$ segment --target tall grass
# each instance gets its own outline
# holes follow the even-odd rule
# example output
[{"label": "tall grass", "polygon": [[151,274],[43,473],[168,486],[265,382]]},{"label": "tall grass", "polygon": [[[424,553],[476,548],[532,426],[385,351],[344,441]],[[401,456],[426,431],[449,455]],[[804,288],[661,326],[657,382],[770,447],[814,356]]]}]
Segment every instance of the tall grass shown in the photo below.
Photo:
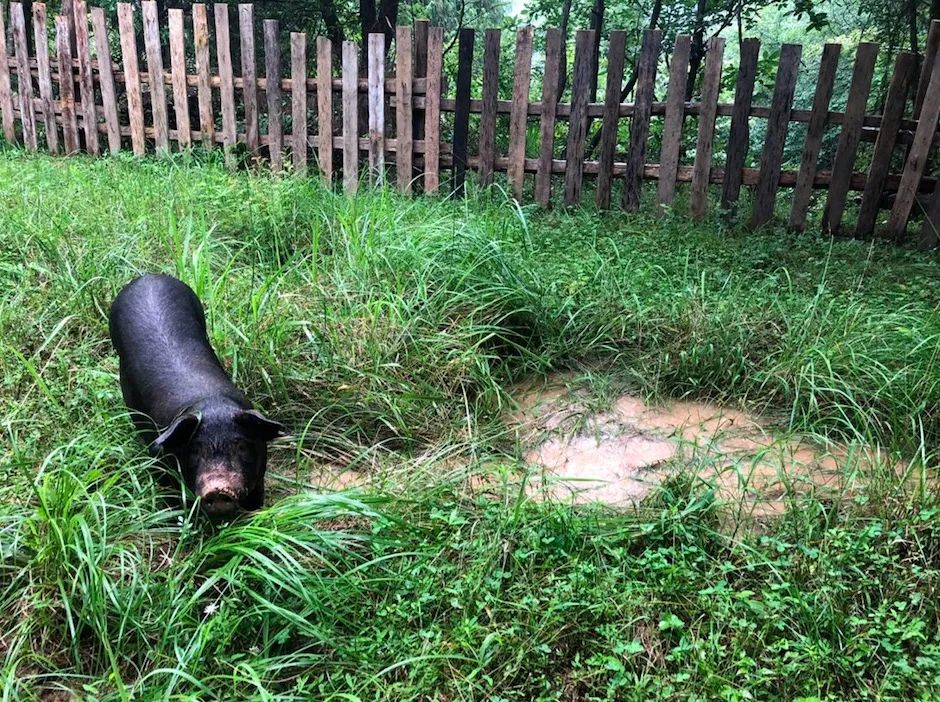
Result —
[{"label": "tall grass", "polygon": [[[716,219],[693,227],[682,219],[588,212],[534,212],[482,193],[462,202],[401,198],[385,190],[346,198],[309,181],[228,173],[215,162],[55,159],[0,153],[0,476],[0,688],[4,699],[27,699],[58,690],[93,699],[769,699],[928,698],[940,685],[937,588],[937,513],[929,488],[912,495],[892,480],[844,505],[810,498],[759,534],[728,538],[710,487],[680,476],[630,514],[528,501],[510,433],[501,420],[517,381],[571,366],[655,397],[702,396],[763,411],[791,430],[879,444],[887,456],[934,465],[940,430],[937,345],[940,323],[936,257],[881,246],[770,232],[746,235]],[[231,524],[212,525],[160,492],[122,406],[106,324],[107,305],[130,278],[147,270],[174,273],[192,286],[207,306],[211,339],[238,383],[259,406],[291,427],[293,435],[273,446],[270,507]],[[376,474],[381,490],[323,494],[304,488],[325,464]],[[466,489],[472,473],[485,476],[489,497]]]}]

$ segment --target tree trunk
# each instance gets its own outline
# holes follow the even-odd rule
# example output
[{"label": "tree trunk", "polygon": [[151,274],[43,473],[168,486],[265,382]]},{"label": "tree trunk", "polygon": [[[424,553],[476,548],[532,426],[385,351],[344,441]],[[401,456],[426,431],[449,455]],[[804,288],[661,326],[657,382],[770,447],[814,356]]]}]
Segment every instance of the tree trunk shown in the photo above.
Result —
[{"label": "tree trunk", "polygon": [[598,84],[599,62],[599,55],[602,31],[603,31],[605,8],[605,0],[595,0],[592,8],[591,15],[590,28],[595,32],[592,56],[590,92],[590,101],[596,100]]},{"label": "tree trunk", "polygon": [[361,42],[363,53],[366,57],[368,33],[381,33],[385,35],[385,42],[386,52],[390,47],[394,37],[398,18],[399,0],[380,0],[377,8],[375,0],[359,0],[362,33]]},{"label": "tree trunk", "polygon": [[377,18],[376,0],[359,0],[359,8],[361,39],[361,46],[364,53],[367,49],[367,38],[369,33],[374,31]]},{"label": "tree trunk", "polygon": [[327,36],[331,41],[335,52],[341,45],[344,38],[344,33],[335,8],[334,0],[321,0],[321,9]]},{"label": "tree trunk", "polygon": [[560,26],[561,38],[561,52],[559,60],[559,75],[560,79],[559,84],[558,95],[559,101],[566,90],[567,77],[567,64],[566,60],[568,35],[568,28],[572,3],[572,0],[564,0],[562,8],[562,13]]},{"label": "tree trunk", "polygon": [[704,19],[707,0],[698,0],[696,7],[696,16],[690,51],[689,71],[685,97],[686,101],[691,100],[694,92],[695,84],[705,56],[704,36],[705,32]]}]

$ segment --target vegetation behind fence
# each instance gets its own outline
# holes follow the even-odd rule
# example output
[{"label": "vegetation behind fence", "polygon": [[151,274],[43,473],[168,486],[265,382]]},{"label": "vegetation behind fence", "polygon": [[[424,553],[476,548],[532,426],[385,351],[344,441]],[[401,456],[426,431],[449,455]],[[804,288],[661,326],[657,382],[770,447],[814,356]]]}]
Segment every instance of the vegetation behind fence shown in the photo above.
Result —
[{"label": "vegetation behind fence", "polygon": [[[940,111],[940,23],[934,21],[920,69],[913,53],[898,53],[880,114],[867,114],[878,45],[862,42],[856,52],[845,110],[829,111],[841,49],[834,43],[824,47],[810,109],[794,109],[794,91],[802,66],[800,45],[781,46],[770,106],[752,106],[760,49],[756,38],[742,41],[732,103],[720,103],[725,39],[710,39],[698,99],[685,100],[691,38],[677,35],[665,75],[656,76],[664,46],[660,30],[646,30],[639,50],[632,98],[624,88],[626,32],[610,32],[606,64],[593,60],[594,32],[577,31],[569,81],[567,51],[560,30],[547,28],[543,55],[534,55],[532,27],[517,30],[510,96],[500,94],[501,31],[486,29],[479,48],[475,30],[463,28],[456,39],[456,78],[451,92],[444,70],[444,30],[421,22],[396,29],[393,48],[382,34],[369,34],[364,47],[347,41],[337,48],[322,36],[310,45],[302,32],[282,38],[277,21],[264,19],[258,48],[253,5],[241,3],[234,12],[224,3],[194,5],[190,16],[170,8],[166,27],[160,25],[156,2],[142,1],[139,19],[132,4],[118,4],[116,23],[100,8],[88,8],[84,0],[64,0],[51,25],[45,4],[34,2],[28,18],[21,3],[11,3],[0,30],[0,112],[5,140],[56,153],[120,151],[129,147],[137,155],[221,144],[228,162],[266,160],[276,172],[289,167],[300,176],[313,166],[323,178],[340,180],[349,193],[394,173],[399,190],[462,193],[469,170],[483,186],[493,182],[494,173],[505,173],[512,195],[547,206],[555,199],[574,206],[586,197],[585,178],[597,180],[590,192],[599,207],[639,208],[642,180],[656,180],[657,212],[673,203],[678,183],[690,183],[690,216],[700,219],[710,207],[709,184],[719,184],[721,207],[736,209],[744,186],[754,189],[748,223],[755,228],[772,221],[780,188],[792,189],[787,223],[795,230],[806,228],[814,188],[826,191],[821,225],[827,232],[903,239],[912,210],[926,210],[920,243],[937,244],[935,222],[940,222],[940,192],[925,174],[935,142]],[[784,170],[784,146],[793,123],[806,123],[799,169]],[[819,169],[821,143],[829,128],[840,130],[831,170]],[[717,117],[731,117],[722,168],[714,154]],[[753,120],[767,120],[759,154],[752,153],[750,130]],[[652,125],[659,136],[658,163],[649,163]],[[482,51],[482,81],[474,81],[474,56]],[[533,68],[541,69],[541,94],[533,98]],[[860,143],[875,142],[869,159],[859,159]],[[694,146],[684,134],[687,118],[694,119]],[[886,225],[878,224],[879,211],[890,206]]]}]

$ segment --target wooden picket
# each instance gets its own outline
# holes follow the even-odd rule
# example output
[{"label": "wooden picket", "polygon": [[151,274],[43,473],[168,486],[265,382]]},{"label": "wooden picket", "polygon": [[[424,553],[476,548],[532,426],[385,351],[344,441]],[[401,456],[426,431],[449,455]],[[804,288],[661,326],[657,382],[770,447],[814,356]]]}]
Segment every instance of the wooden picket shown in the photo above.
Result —
[{"label": "wooden picket", "polygon": [[[0,14],[0,123],[4,140],[55,154],[97,153],[130,149],[137,155],[222,146],[229,166],[268,164],[272,170],[306,174],[308,165],[331,185],[337,168],[345,191],[356,192],[362,180],[376,186],[391,179],[402,193],[436,193],[449,171],[446,195],[463,195],[469,171],[479,186],[503,185],[518,203],[579,205],[587,189],[599,208],[610,208],[616,184],[621,208],[634,209],[645,206],[644,181],[657,180],[654,213],[675,205],[679,184],[688,183],[688,212],[702,218],[717,197],[723,210],[738,210],[743,189],[754,190],[748,224],[758,228],[776,220],[782,189],[791,189],[787,222],[791,229],[804,230],[815,191],[825,190],[821,227],[830,233],[903,238],[912,212],[926,210],[920,244],[936,246],[940,227],[940,190],[928,166],[936,143],[940,109],[940,22],[932,22],[920,74],[912,53],[897,54],[884,101],[871,98],[878,45],[862,42],[856,51],[845,111],[830,111],[841,47],[828,43],[821,54],[812,105],[793,105],[801,47],[782,46],[771,104],[753,105],[761,47],[755,38],[742,41],[738,67],[725,64],[723,38],[709,40],[699,94],[685,100],[691,45],[689,36],[676,36],[666,78],[656,79],[663,68],[660,29],[645,30],[640,47],[630,47],[626,31],[610,32],[605,66],[595,65],[593,31],[577,31],[571,47],[556,27],[537,38],[531,26],[516,31],[512,56],[504,56],[500,30],[486,30],[480,56],[475,58],[475,30],[463,27],[456,38],[456,76],[444,76],[445,31],[422,20],[395,29],[393,46],[386,46],[386,33],[365,37],[365,53],[358,42],[343,41],[336,77],[332,42],[321,36],[311,45],[303,32],[282,36],[277,21],[256,17],[252,3],[237,4],[237,37],[230,36],[231,7],[213,2],[212,35],[205,3],[195,3],[190,13],[172,7],[162,28],[156,2],[118,3],[116,17],[81,0],[64,0],[51,18],[44,3],[9,2]],[[783,158],[790,124],[807,124],[798,170],[788,170]],[[832,171],[819,170],[822,144],[828,130],[839,130]],[[625,59],[635,56],[635,88],[624,102]],[[511,93],[500,95],[500,67],[512,66]],[[861,143],[875,143],[864,173],[858,168]],[[751,136],[755,120],[767,120],[762,144],[754,146]],[[684,121],[693,120],[695,143],[683,138]],[[719,136],[725,139],[723,164],[713,156]],[[894,201],[886,226],[879,223],[881,208]],[[368,111],[368,133],[360,134],[360,110]],[[659,163],[649,163],[648,155],[657,138]],[[722,102],[724,85],[734,85],[732,101]],[[891,172],[899,151],[905,163],[901,172]],[[861,192],[856,216],[849,192]],[[599,75],[607,77],[602,96],[596,95]],[[875,102],[884,105],[881,115],[868,113]],[[929,197],[927,207],[919,206],[918,192]],[[719,119],[730,116],[730,131]],[[239,64],[233,67],[233,41]],[[759,155],[759,168],[747,166]]]}]

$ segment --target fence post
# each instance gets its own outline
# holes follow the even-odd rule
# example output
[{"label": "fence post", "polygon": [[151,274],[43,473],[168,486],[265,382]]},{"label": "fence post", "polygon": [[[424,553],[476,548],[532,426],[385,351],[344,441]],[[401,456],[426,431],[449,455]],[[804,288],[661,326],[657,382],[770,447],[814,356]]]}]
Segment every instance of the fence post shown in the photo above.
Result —
[{"label": "fence post", "polygon": [[279,172],[283,170],[283,137],[281,71],[281,64],[279,34],[279,21],[271,19],[266,19],[263,24],[266,77],[266,90],[268,114],[268,135],[269,157],[271,167],[274,172]]},{"label": "fence post", "polygon": [[522,201],[524,178],[525,152],[533,39],[532,26],[520,28],[517,33],[513,87],[509,131],[509,144],[507,173],[513,196],[518,202]]},{"label": "fence post", "polygon": [[639,207],[641,185],[643,176],[656,73],[656,69],[661,41],[661,31],[656,29],[646,29],[644,35],[637,70],[637,77],[633,116],[630,133],[630,147],[627,160],[622,204],[626,210],[635,210]]},{"label": "fence post", "polygon": [[[907,222],[932,146],[940,111],[940,52],[938,52],[930,70],[931,76],[925,93],[917,126],[898,189],[894,205],[888,222],[887,233],[898,242],[903,241]],[[935,188],[929,211],[935,212],[935,201],[940,199],[940,186]]]},{"label": "fence post", "polygon": [[[79,66],[79,82],[81,90],[82,116],[82,125],[87,153],[95,155],[99,153],[98,129],[94,88],[94,82],[89,43],[87,5],[85,0],[74,0],[73,8],[74,14],[75,48]],[[147,18],[145,1],[144,5],[145,31]]]},{"label": "fence post", "polygon": [[482,109],[480,119],[478,178],[481,187],[487,187],[492,183],[495,163],[495,150],[496,122],[498,107],[499,73],[499,62],[501,35],[500,29],[487,29],[484,37],[482,96]]},{"label": "fence post", "polygon": [[0,9],[0,110],[2,110],[2,123],[4,138],[12,144],[16,141],[15,126],[15,118],[8,60],[9,56],[7,45],[6,28],[2,9]]},{"label": "fence post", "polygon": [[805,228],[806,215],[816,175],[818,158],[828,118],[829,105],[833,92],[841,45],[837,44],[826,44],[822,54],[810,118],[808,125],[791,206],[788,227],[799,232]]},{"label": "fence post", "polygon": [[258,110],[258,94],[257,71],[254,32],[253,4],[241,2],[238,6],[239,26],[239,37],[241,53],[241,64],[242,86],[246,146],[252,158],[256,159],[259,155],[260,144]]},{"label": "fence post", "polygon": [[854,235],[864,237],[873,233],[878,211],[879,203],[894,151],[897,135],[906,106],[906,101],[914,78],[916,63],[914,54],[907,52],[900,52],[896,58],[893,73],[886,98],[882,120],[872,156],[871,164],[865,186]]},{"label": "fence post", "polygon": [[685,93],[691,47],[690,37],[686,35],[677,35],[671,62],[669,80],[667,90],[665,114],[660,161],[659,179],[657,185],[657,207],[654,214],[661,215],[664,207],[672,204],[676,188],[680,152],[682,137],[682,129],[685,113]]},{"label": "fence post", "polygon": [[368,105],[369,127],[369,173],[370,181],[376,184],[382,184],[384,180],[385,162],[385,113],[384,109],[385,95],[385,35],[381,33],[370,33],[368,37]]},{"label": "fence post", "polygon": [[195,60],[195,64],[197,75],[197,89],[200,131],[204,149],[211,149],[215,142],[215,135],[212,98],[210,78],[210,59],[208,21],[205,3],[195,3],[193,7],[193,25]]},{"label": "fence post", "polygon": [[413,82],[412,37],[411,27],[399,26],[396,31],[396,67],[395,84],[396,106],[396,136],[397,140],[396,161],[398,189],[405,194],[410,194],[413,175]]},{"label": "fence post", "polygon": [[79,148],[74,100],[74,81],[72,71],[72,62],[69,41],[69,27],[67,18],[58,15],[55,19],[60,103],[62,115],[64,151],[66,155],[76,154]]},{"label": "fence post", "polygon": [[456,89],[453,147],[452,192],[460,198],[464,195],[465,176],[468,160],[468,148],[471,74],[473,54],[474,30],[466,27],[460,30],[458,41],[458,67]]},{"label": "fence post", "polygon": [[103,109],[107,130],[109,150],[111,154],[118,154],[121,149],[121,138],[115,85],[110,47],[109,48],[108,30],[104,10],[100,7],[92,7],[91,12],[91,17],[94,33],[99,72],[99,79],[102,95]]},{"label": "fence post", "polygon": [[344,41],[342,47],[342,96],[343,118],[343,182],[345,191],[349,194],[354,194],[358,188],[358,51],[356,42]]},{"label": "fence post", "polygon": [[37,151],[37,140],[33,99],[32,81],[30,71],[26,40],[26,31],[23,7],[20,2],[12,2],[10,7],[12,30],[16,59],[20,111],[24,144],[29,151]]},{"label": "fence post", "polygon": [[37,72],[47,147],[51,154],[58,154],[58,133],[55,114],[51,72],[49,60],[46,7],[45,3],[35,2],[32,9],[33,16],[34,44],[36,48]]},{"label": "fence post", "polygon": [[[426,79],[427,75],[429,27],[428,19],[414,21],[414,75],[415,79]],[[425,109],[420,109],[416,107],[413,112],[413,140],[418,141],[425,141]],[[414,166],[413,179],[417,181],[422,174],[416,159]]]},{"label": "fence post", "polygon": [[740,61],[738,70],[726,156],[726,161],[721,198],[721,207],[727,209],[736,206],[743,178],[743,170],[750,143],[749,119],[759,56],[760,43],[759,39],[749,38],[743,41],[740,51]]},{"label": "fence post", "polygon": [[303,33],[292,32],[290,37],[291,57],[292,145],[292,160],[295,173],[305,176],[307,168],[307,142],[308,128],[307,121],[308,99],[306,77],[307,79],[307,35]]},{"label": "fence post", "polygon": [[[143,26],[152,116],[155,135],[156,153],[165,155],[169,152],[168,123],[165,88],[163,77],[163,66],[156,4],[154,0],[144,0],[142,4]],[[83,97],[90,92],[83,84]],[[81,37],[81,28],[78,26],[77,37]],[[76,0],[76,10],[83,1]]]},{"label": "fence post", "polygon": [[761,154],[759,179],[755,194],[754,206],[749,226],[755,228],[762,226],[772,218],[776,193],[778,188],[783,154],[802,48],[799,44],[784,44],[781,50],[764,147]]},{"label": "fence post", "polygon": [[234,148],[237,140],[235,111],[234,106],[234,85],[231,52],[228,5],[223,3],[214,3],[214,15],[216,34],[216,52],[220,83],[220,96],[221,100],[223,148],[225,155],[226,164],[230,167],[235,166],[234,155]]},{"label": "fence post", "polygon": [[822,223],[822,229],[832,235],[839,233],[851,176],[856,156],[865,114],[868,95],[871,85],[879,45],[865,42],[858,46],[840,137],[835,155]]},{"label": "fence post", "polygon": [[328,184],[332,184],[333,168],[333,140],[332,117],[332,48],[331,41],[324,37],[317,37],[317,98],[318,120],[318,157],[319,167],[324,180]]},{"label": "fence post", "polygon": [[626,31],[617,30],[610,33],[607,69],[607,76],[601,136],[598,155],[599,165],[596,195],[596,203],[599,208],[606,209],[610,208],[613,173],[613,165],[618,137],[620,98],[625,62]]},{"label": "fence post", "polygon": [[124,87],[127,92],[127,110],[131,128],[131,145],[136,156],[143,156],[145,151],[144,132],[144,102],[140,87],[140,70],[137,65],[137,39],[134,33],[134,10],[130,3],[122,2],[118,4],[118,28],[121,34],[121,56],[124,62]]},{"label": "fence post", "polygon": [[564,49],[560,28],[549,28],[546,33],[545,66],[544,70],[540,120],[539,143],[540,147],[538,168],[535,183],[535,202],[545,208],[550,204],[556,112],[559,96],[561,56]]},{"label": "fence post", "polygon": [[171,67],[171,72],[174,100],[173,98],[177,140],[180,150],[188,149],[191,144],[191,134],[187,93],[186,57],[185,55],[183,10],[176,8],[170,8],[168,14]]},{"label": "fence post", "polygon": [[425,178],[424,187],[426,193],[436,193],[439,187],[440,151],[440,104],[442,71],[443,29],[439,27],[429,28],[428,39],[428,57],[425,100]]},{"label": "fence post", "polygon": [[712,161],[714,131],[725,41],[714,36],[708,43],[700,109],[695,161],[693,167],[691,209],[691,214],[694,219],[702,219],[707,209],[707,191],[710,180]]},{"label": "fence post", "polygon": [[577,205],[580,199],[583,173],[583,162],[587,122],[587,109],[590,88],[591,54],[593,50],[594,34],[593,30],[580,30],[576,33],[575,48],[575,55],[572,85],[572,100],[569,121],[569,130],[566,153],[566,185],[564,202],[566,206]]}]

